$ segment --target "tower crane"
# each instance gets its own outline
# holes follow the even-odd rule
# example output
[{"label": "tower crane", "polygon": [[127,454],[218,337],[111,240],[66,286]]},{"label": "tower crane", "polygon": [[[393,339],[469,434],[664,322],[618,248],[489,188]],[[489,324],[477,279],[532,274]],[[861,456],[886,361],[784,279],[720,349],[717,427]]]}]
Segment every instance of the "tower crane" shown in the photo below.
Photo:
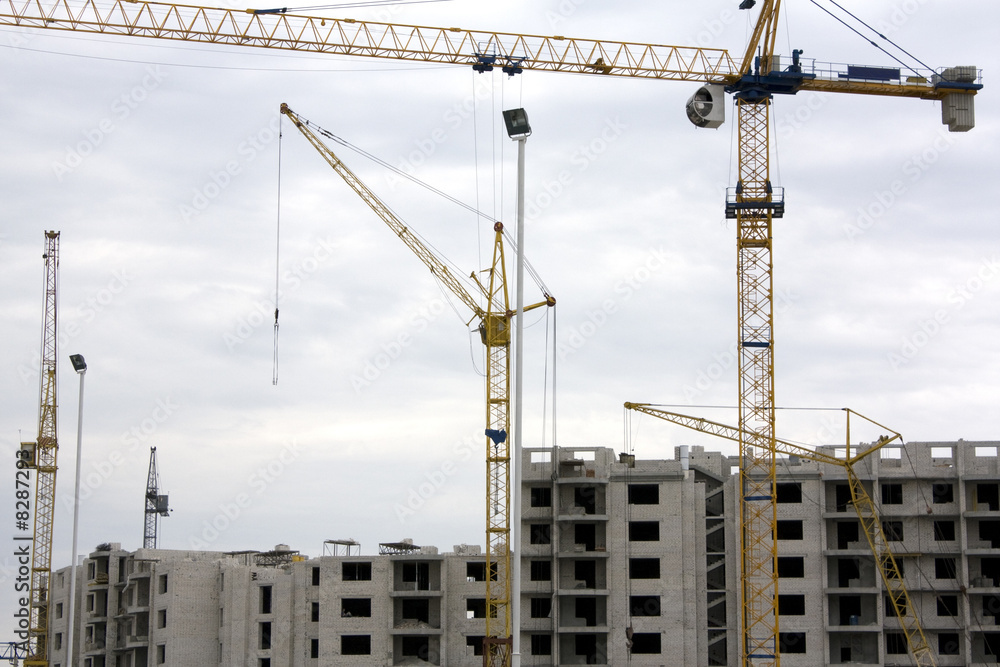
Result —
[{"label": "tower crane", "polygon": [[57,299],[59,243],[60,231],[45,231],[45,270],[39,402],[39,424],[37,440],[21,444],[19,466],[36,471],[31,581],[29,638],[24,667],[48,666],[49,600],[53,522],[54,516],[58,445],[57,438],[57,336],[58,303]]},{"label": "tower crane", "polygon": [[[900,69],[803,61],[795,49],[788,65],[775,51],[781,0],[762,0],[752,34],[740,61],[724,49],[704,48],[396,24],[295,14],[283,9],[235,10],[135,0],[116,0],[103,7],[93,1],[40,0],[17,5],[11,0],[0,5],[0,25],[255,47],[348,56],[384,58],[426,63],[466,65],[484,73],[499,65],[506,74],[517,74],[529,70],[704,83],[687,102],[687,117],[699,127],[717,127],[725,120],[725,93],[735,99],[738,128],[738,180],[726,195],[725,212],[737,225],[738,313],[737,317],[739,437],[742,485],[741,518],[742,664],[763,667],[780,664],[777,641],[777,578],[774,561],[774,377],[772,221],[784,215],[784,192],[772,183],[770,172],[770,110],[774,96],[814,91],[938,100],[949,131],[964,132],[974,127],[974,95],[982,88],[980,72],[970,65],[903,75]],[[757,0],[740,0],[739,9],[752,10]]]},{"label": "tower crane", "polygon": [[[855,464],[893,442],[902,440],[902,435],[892,430],[892,436],[881,436],[872,447],[851,454],[850,429],[843,459],[774,437],[773,454],[791,456],[842,468],[847,476],[852,503],[873,554],[877,568],[905,637],[915,664],[921,666],[932,666],[936,664],[908,592],[903,581],[903,574],[892,552],[882,526],[875,504],[855,471]],[[625,402],[624,408],[650,415],[690,429],[742,443],[747,437],[739,433],[737,428],[712,421],[665,410],[651,404]],[[878,426],[882,426],[845,407],[849,426],[851,414]]]},{"label": "tower crane", "polygon": [[150,549],[157,549],[158,518],[169,516],[170,509],[167,495],[160,495],[158,487],[158,474],[156,464],[156,447],[150,447],[150,458],[145,497],[145,506],[144,529],[143,548]]},{"label": "tower crane", "polygon": [[[470,276],[485,302],[485,308],[454,274],[336,155],[316,134],[326,133],[282,104],[281,110],[337,173],[415,254],[424,264],[472,313],[471,321],[478,321],[478,330],[487,354],[486,374],[487,498],[486,600],[487,604],[484,664],[509,664],[511,643],[510,520],[510,450],[507,437],[510,424],[510,361],[511,321],[516,312],[510,309],[506,276],[502,222],[494,223],[493,261],[482,280],[475,272]],[[555,306],[555,299],[546,293],[543,301],[524,307],[524,312],[544,306]]]}]

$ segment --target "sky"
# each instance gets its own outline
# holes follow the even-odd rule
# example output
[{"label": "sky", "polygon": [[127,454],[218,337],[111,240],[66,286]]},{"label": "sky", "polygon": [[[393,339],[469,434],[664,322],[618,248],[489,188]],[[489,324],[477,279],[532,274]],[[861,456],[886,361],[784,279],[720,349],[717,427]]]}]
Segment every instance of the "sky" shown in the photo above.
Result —
[{"label": "sky", "polygon": [[[732,454],[734,448],[649,417],[624,418],[624,401],[665,404],[680,412],[736,423],[736,261],[734,224],[723,217],[725,188],[736,184],[733,109],[719,130],[695,129],[683,111],[697,84],[528,71],[514,78],[451,67],[0,28],[0,194],[0,341],[0,455],[9,463],[0,483],[14,537],[14,450],[37,433],[44,231],[61,231],[59,278],[59,468],[52,564],[69,565],[79,383],[67,356],[86,356],[79,553],[108,541],[139,549],[150,448],[156,446],[161,492],[169,494],[173,514],[160,522],[159,546],[172,549],[268,550],[281,542],[311,557],[323,555],[323,540],[354,538],[366,553],[403,538],[442,549],[485,542],[484,359],[467,313],[278,112],[280,103],[368,152],[485,213],[482,218],[347,150],[337,151],[352,170],[464,276],[489,265],[494,218],[514,232],[516,148],[503,131],[501,109],[525,107],[534,132],[526,142],[526,256],[559,305],[525,315],[524,446],[608,447],[644,458],[673,458],[676,444],[698,444]],[[930,68],[969,64],[982,68],[985,86],[976,99],[976,129],[949,135],[934,101],[808,93],[777,99],[772,110],[773,182],[785,188],[786,215],[774,223],[775,398],[778,412],[777,435],[808,444],[840,444],[842,416],[829,408],[850,407],[914,441],[1000,440],[1000,237],[995,202],[999,115],[991,74],[1000,68],[994,33],[1000,7],[984,0],[964,2],[960,13],[943,0],[841,2]],[[367,20],[721,48],[741,55],[751,26],[735,0],[684,2],[553,0],[496,5],[454,0],[324,12]],[[788,2],[777,49],[826,62],[893,66],[894,62],[809,2]],[[7,548],[0,557],[0,616],[11,619],[16,561]],[[275,290],[280,314],[278,384],[273,384]],[[540,286],[526,282],[526,302],[541,300]]]}]

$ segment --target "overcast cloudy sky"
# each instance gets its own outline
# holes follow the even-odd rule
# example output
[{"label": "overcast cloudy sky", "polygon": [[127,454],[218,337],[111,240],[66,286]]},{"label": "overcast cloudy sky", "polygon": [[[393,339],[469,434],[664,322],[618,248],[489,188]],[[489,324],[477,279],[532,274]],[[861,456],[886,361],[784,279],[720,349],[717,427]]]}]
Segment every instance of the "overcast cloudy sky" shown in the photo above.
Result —
[{"label": "overcast cloudy sky", "polygon": [[[528,256],[560,305],[526,316],[525,446],[551,445],[554,413],[558,445],[624,448],[623,401],[667,403],[732,422],[734,413],[696,407],[735,404],[736,231],[723,215],[724,188],[734,184],[734,123],[703,131],[687,123],[683,106],[696,85],[544,73],[477,75],[469,69],[2,29],[0,292],[2,355],[0,446],[9,471],[0,477],[13,536],[13,451],[36,434],[44,230],[60,230],[60,465],[53,565],[68,565],[78,382],[67,355],[87,357],[80,552],[108,540],[139,548],[149,448],[154,445],[174,514],[160,524],[162,548],[269,549],[279,542],[316,557],[325,539],[354,537],[371,554],[380,543],[410,537],[419,544],[483,543],[484,499],[482,355],[466,313],[277,112],[281,103],[357,145],[513,226],[516,150],[501,128],[500,109],[523,105],[535,130],[527,144]],[[986,87],[976,100],[978,126],[969,134],[947,134],[936,102],[803,93],[774,103],[775,181],[786,188],[787,216],[775,224],[776,392],[781,407],[852,407],[917,441],[999,439],[1000,239],[996,204],[998,121],[992,75],[999,70],[995,33],[1000,7],[988,1],[882,0],[843,3],[931,67],[971,64],[983,68]],[[495,4],[455,1],[341,11],[362,19],[725,48],[741,54],[751,18],[736,2],[554,1]],[[464,272],[487,265],[492,225],[346,151],[343,159],[413,227]],[[788,2],[778,49],[831,63],[894,64],[809,2]],[[647,417],[632,421],[637,456],[673,457],[673,446],[698,439]],[[830,416],[781,413],[779,435],[818,444]],[[280,377],[271,385],[275,282],[281,290]],[[14,558],[2,556],[3,605],[11,598]],[[555,410],[542,384],[556,376]],[[279,151],[281,248],[277,266]]]}]

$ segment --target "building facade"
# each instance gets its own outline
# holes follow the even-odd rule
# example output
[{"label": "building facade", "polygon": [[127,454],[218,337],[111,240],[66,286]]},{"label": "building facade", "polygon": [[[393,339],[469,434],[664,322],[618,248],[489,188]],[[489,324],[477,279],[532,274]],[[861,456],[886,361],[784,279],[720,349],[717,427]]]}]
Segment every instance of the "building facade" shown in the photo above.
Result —
[{"label": "building facade", "polygon": [[[446,553],[404,542],[380,545],[379,555],[361,555],[358,545],[343,541],[309,559],[281,545],[272,551],[231,553],[142,549],[130,552],[113,543],[99,545],[79,569],[74,654],[82,667],[298,667],[412,665],[481,666],[485,618],[486,561],[478,546],[461,545]],[[526,449],[522,465],[521,522],[521,665],[737,665],[740,621],[737,460],[719,453],[678,447],[672,460],[642,460],[604,448]],[[877,509],[937,665],[996,665],[1000,656],[1000,472],[995,441],[888,445],[855,467]],[[781,658],[784,665],[909,665],[907,644],[851,502],[844,470],[792,457],[780,460],[776,493]],[[50,651],[52,667],[67,666],[69,568],[54,574],[51,588]]]}]

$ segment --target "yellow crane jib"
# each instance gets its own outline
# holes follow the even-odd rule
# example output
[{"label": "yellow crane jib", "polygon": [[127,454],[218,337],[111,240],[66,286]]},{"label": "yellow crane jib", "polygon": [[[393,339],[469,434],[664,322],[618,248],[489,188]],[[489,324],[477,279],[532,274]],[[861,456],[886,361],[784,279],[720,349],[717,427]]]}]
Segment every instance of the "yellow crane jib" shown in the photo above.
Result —
[{"label": "yellow crane jib", "polygon": [[[511,464],[510,444],[507,435],[510,431],[510,361],[511,319],[518,313],[510,308],[506,276],[502,223],[495,221],[493,263],[482,278],[474,271],[470,276],[485,302],[484,308],[441,259],[436,256],[333,152],[315,133],[333,136],[325,131],[297,115],[284,103],[280,109],[340,176],[415,254],[440,281],[473,312],[472,320],[479,319],[478,331],[486,351],[486,496],[486,567],[490,575],[486,579],[486,634],[483,645],[483,665],[504,667],[510,664],[512,643],[511,600],[510,504]],[[524,311],[555,304],[555,299],[545,292],[543,301],[526,307]]]},{"label": "yellow crane jib", "polygon": [[[848,422],[848,437],[844,459],[773,437],[771,451],[775,454],[795,457],[842,468],[847,476],[853,506],[866,536],[882,580],[911,651],[915,664],[919,666],[936,665],[933,655],[908,592],[903,583],[902,572],[891,550],[875,504],[854,469],[855,464],[893,442],[903,441],[900,434],[848,408],[844,408]],[[644,413],[687,428],[738,442],[747,437],[738,428],[703,418],[686,415],[662,409],[651,404],[626,402],[625,409]],[[891,435],[882,436],[871,446],[852,455],[850,441],[850,419],[852,415],[889,431]],[[765,489],[769,502],[773,496],[770,486]]]}]

